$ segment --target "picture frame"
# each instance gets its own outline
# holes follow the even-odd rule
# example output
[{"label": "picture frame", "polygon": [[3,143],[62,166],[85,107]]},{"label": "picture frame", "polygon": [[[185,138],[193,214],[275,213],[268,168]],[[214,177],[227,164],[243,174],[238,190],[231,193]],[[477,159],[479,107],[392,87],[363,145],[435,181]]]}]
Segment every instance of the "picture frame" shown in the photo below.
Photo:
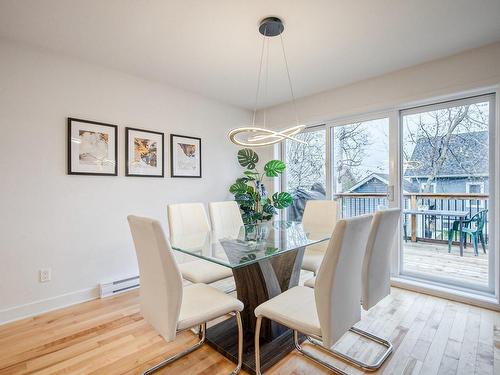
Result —
[{"label": "picture frame", "polygon": [[69,117],[67,118],[67,174],[72,175],[118,176],[118,142],[117,137],[118,129],[117,125]]},{"label": "picture frame", "polygon": [[171,177],[192,178],[202,178],[202,157],[201,138],[174,134],[170,134],[170,153]]},{"label": "picture frame", "polygon": [[126,127],[125,130],[125,175],[131,177],[164,177],[164,133],[155,131]]}]

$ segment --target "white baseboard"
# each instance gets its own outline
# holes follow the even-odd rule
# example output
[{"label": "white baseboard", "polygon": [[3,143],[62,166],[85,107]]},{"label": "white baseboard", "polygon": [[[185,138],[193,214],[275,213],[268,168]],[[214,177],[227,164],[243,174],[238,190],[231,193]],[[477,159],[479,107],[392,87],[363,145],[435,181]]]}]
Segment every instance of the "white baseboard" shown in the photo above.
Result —
[{"label": "white baseboard", "polygon": [[99,287],[94,287],[49,298],[22,305],[10,307],[6,309],[0,310],[0,325],[26,318],[43,313],[80,303],[94,299],[99,298]]},{"label": "white baseboard", "polygon": [[482,295],[479,293],[469,292],[461,290],[452,289],[448,287],[444,287],[402,277],[391,277],[391,286],[416,292],[430,295],[451,300],[484,308],[497,311],[500,311],[500,304],[495,296]]}]

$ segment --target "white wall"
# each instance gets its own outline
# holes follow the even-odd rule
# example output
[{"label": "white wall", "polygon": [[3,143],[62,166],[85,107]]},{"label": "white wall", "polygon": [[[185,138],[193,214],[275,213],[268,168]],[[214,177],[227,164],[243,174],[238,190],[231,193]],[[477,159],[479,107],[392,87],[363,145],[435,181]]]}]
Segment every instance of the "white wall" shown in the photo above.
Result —
[{"label": "white wall", "polygon": [[[137,266],[126,218],[131,213],[150,216],[166,222],[166,205],[171,202],[224,200],[230,198],[227,188],[240,169],[236,160],[237,148],[227,141],[226,133],[231,127],[248,122],[250,115],[247,111],[221,104],[184,91],[146,81],[129,75],[0,40],[0,255],[0,323],[23,316],[95,296],[99,282],[138,273]],[[169,133],[175,133],[202,137],[203,179],[124,177],[124,126],[129,126],[165,132],[166,158],[166,175],[169,175]],[[111,123],[119,125],[119,176],[67,176],[66,171],[66,120],[68,116]],[[38,270],[44,267],[52,268],[52,282],[38,283]]]},{"label": "white wall", "polygon": [[[376,111],[388,110],[419,101],[500,84],[500,42],[483,47],[471,50],[449,57],[422,64],[395,72],[369,79],[297,100],[297,106],[301,122],[308,124],[316,124],[333,119]],[[295,123],[294,110],[291,103],[287,103],[267,109],[267,119],[270,126],[277,127],[288,126]],[[365,63],[369,64],[368,56]]]}]

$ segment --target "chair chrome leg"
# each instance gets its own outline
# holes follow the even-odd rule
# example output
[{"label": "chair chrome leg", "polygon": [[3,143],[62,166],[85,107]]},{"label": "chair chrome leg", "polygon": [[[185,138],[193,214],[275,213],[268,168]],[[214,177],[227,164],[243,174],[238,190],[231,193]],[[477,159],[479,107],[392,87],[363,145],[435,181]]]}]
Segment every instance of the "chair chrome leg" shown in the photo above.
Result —
[{"label": "chair chrome leg", "polygon": [[260,332],[262,317],[257,317],[255,331],[254,352],[255,350],[255,367],[256,375],[261,375],[260,366]]},{"label": "chair chrome leg", "polygon": [[336,350],[330,350],[322,346],[320,342],[310,337],[307,337],[308,341],[314,345],[342,359],[347,362],[364,370],[369,371],[375,371],[380,368],[385,361],[392,352],[393,351],[393,347],[392,343],[387,340],[368,332],[358,328],[352,327],[349,331],[359,335],[379,344],[385,347],[386,349],[382,355],[378,359],[375,363],[371,364],[366,363],[358,360],[348,355],[343,353]]},{"label": "chair chrome leg", "polygon": [[326,367],[327,368],[337,374],[342,375],[349,375],[341,369],[330,364],[324,361],[318,357],[302,348],[298,340],[298,331],[294,330],[294,341],[295,347],[301,354],[322,366]]},{"label": "chair chrome leg", "polygon": [[232,371],[230,375],[235,375],[239,373],[241,369],[242,365],[243,347],[243,330],[241,316],[240,312],[236,311],[235,314],[237,322],[238,330],[238,363],[236,368]]},{"label": "chair chrome leg", "polygon": [[201,327],[201,339],[195,344],[186,350],[168,358],[162,361],[156,365],[150,368],[143,373],[143,375],[149,375],[161,368],[179,359],[201,347],[204,343],[206,338],[206,322]]}]

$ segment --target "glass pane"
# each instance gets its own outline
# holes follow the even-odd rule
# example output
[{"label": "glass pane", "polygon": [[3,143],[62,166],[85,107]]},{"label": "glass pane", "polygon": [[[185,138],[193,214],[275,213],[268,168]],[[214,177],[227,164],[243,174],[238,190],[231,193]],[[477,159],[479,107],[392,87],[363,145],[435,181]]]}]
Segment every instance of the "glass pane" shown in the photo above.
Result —
[{"label": "glass pane", "polygon": [[386,196],[389,182],[389,122],[387,118],[380,119],[339,126],[332,128],[333,148],[333,190],[342,207],[342,217],[350,217],[372,212],[381,208],[386,208],[388,204]]},{"label": "glass pane", "polygon": [[432,110],[422,109],[422,112],[402,115],[403,137],[402,151],[403,163],[403,196],[404,200],[402,272],[413,275],[452,284],[484,287],[488,287],[488,216],[489,166],[489,101],[485,100],[469,105],[458,105],[451,103],[447,108]]},{"label": "glass pane", "polygon": [[231,268],[237,268],[290,251],[327,240],[331,237],[331,233],[310,233],[304,229],[301,223],[286,221],[274,221],[242,226],[234,233],[223,238],[218,238],[217,233],[208,231],[203,231],[175,237],[171,243],[172,249]]},{"label": "glass pane", "polygon": [[325,128],[320,130],[308,131],[300,134],[295,137],[306,142],[306,144],[290,141],[285,141],[286,182],[286,189],[294,198],[293,203],[287,210],[287,220],[301,221],[305,205],[307,200],[322,200],[326,199],[326,135]]}]

